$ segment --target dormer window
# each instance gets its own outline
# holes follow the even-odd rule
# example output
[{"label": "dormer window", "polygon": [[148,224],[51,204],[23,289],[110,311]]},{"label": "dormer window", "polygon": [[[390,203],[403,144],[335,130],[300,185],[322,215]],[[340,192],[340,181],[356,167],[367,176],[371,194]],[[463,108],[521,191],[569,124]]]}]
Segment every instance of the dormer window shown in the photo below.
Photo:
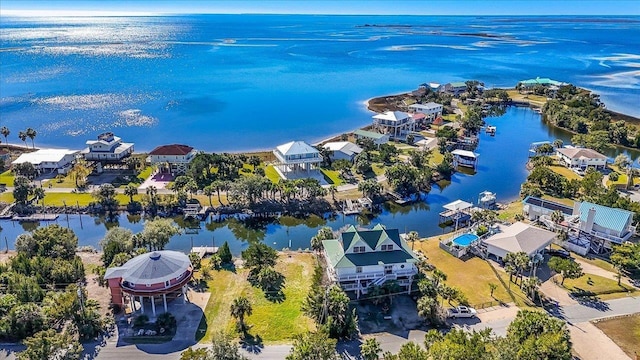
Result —
[{"label": "dormer window", "polygon": [[356,253],[362,253],[366,252],[366,250],[365,246],[356,246],[353,248],[353,252]]},{"label": "dormer window", "polygon": [[384,251],[393,251],[393,245],[391,244],[389,245],[381,245],[381,250]]}]

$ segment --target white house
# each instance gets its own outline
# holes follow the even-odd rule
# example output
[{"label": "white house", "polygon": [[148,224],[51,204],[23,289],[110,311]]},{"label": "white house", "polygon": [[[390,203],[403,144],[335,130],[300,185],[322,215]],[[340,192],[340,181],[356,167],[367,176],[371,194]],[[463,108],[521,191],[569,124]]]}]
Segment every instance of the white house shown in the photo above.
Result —
[{"label": "white house", "polygon": [[324,148],[330,152],[330,157],[332,161],[338,160],[342,159],[347,160],[352,162],[357,154],[358,155],[364,150],[357,145],[347,141],[343,141],[339,142],[330,142],[323,144]]},{"label": "white house", "polygon": [[398,111],[387,111],[387,112],[373,116],[373,123],[374,127],[396,139],[405,136],[408,132],[415,131],[415,122],[411,115],[407,113]]},{"label": "white house", "polygon": [[465,92],[467,88],[467,86],[465,82],[452,82],[444,85],[441,89],[442,92],[449,93],[455,96],[456,97]]},{"label": "white house", "polygon": [[277,164],[274,164],[283,176],[287,173],[299,171],[304,171],[308,172],[315,166],[322,162],[322,157],[317,149],[303,141],[294,141],[278,146],[273,152],[277,160]]},{"label": "white house", "polygon": [[558,148],[556,151],[559,158],[568,168],[579,168],[584,169],[588,167],[601,168],[606,168],[607,158],[606,156],[594,150],[586,148]]},{"label": "white house", "polygon": [[157,165],[161,173],[170,173],[175,176],[186,173],[188,165],[193,158],[198,153],[195,149],[187,145],[175,144],[165,145],[159,146],[150,152],[147,161],[153,165]]},{"label": "white house", "polygon": [[404,239],[401,238],[397,229],[387,229],[379,224],[370,230],[359,230],[352,226],[342,233],[338,239],[328,240],[323,240],[324,252],[328,265],[327,269],[329,278],[340,285],[346,291],[355,291],[357,297],[368,292],[371,287],[375,285],[379,286],[388,281],[397,281],[399,285],[409,291],[414,277],[418,272],[416,265],[417,258]]},{"label": "white house", "polygon": [[31,163],[39,173],[53,173],[66,174],[72,167],[77,155],[79,152],[78,150],[60,149],[40,149],[36,151],[22,154],[15,160],[11,163],[14,165],[25,163]]},{"label": "white house", "polygon": [[559,203],[532,196],[528,196],[522,201],[523,207],[523,212],[529,220],[533,221],[537,220],[542,216],[549,216],[555,211],[559,211],[566,217],[570,216],[574,213],[572,207]]},{"label": "white house", "polygon": [[432,121],[439,116],[442,116],[443,109],[443,105],[434,102],[430,102],[426,104],[413,104],[408,107],[415,113],[421,113],[425,115],[428,121]]},{"label": "white house", "polygon": [[357,130],[355,131],[354,132],[354,136],[358,139],[371,139],[374,143],[374,144],[378,146],[385,143],[389,142],[390,138],[388,134],[382,134],[380,133],[363,130]]},{"label": "white house", "polygon": [[84,158],[88,161],[117,162],[121,161],[126,157],[132,154],[134,150],[134,143],[123,143],[120,137],[114,136],[113,132],[106,132],[98,135],[97,140],[89,140],[85,143],[89,146],[82,151]]},{"label": "white house", "polygon": [[500,226],[501,231],[481,241],[486,248],[487,256],[494,257],[498,260],[502,260],[509,253],[513,253],[524,252],[531,257],[538,253],[542,253],[543,249],[551,244],[556,235],[556,233],[521,222],[517,222],[509,226]]}]

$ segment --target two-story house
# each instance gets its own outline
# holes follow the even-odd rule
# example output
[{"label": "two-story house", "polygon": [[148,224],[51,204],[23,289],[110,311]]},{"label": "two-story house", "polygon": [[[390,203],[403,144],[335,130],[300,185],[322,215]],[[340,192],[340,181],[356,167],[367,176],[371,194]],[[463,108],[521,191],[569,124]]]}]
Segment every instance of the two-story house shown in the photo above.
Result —
[{"label": "two-story house", "polygon": [[277,146],[273,151],[277,161],[274,166],[278,169],[281,176],[286,179],[288,174],[294,174],[301,171],[309,173],[313,168],[318,166],[323,161],[319,151],[314,147],[303,141],[291,141],[291,142]]},{"label": "two-story house", "polygon": [[185,173],[190,162],[197,153],[197,152],[193,147],[179,144],[172,144],[170,145],[165,145],[159,146],[150,152],[147,161],[153,165],[158,166],[161,173],[170,173],[173,175],[180,175]]},{"label": "two-story house", "polygon": [[342,233],[338,239],[328,240],[323,240],[324,252],[328,266],[328,275],[331,280],[337,283],[346,291],[354,291],[359,299],[360,294],[366,294],[373,285],[380,286],[387,281],[397,281],[398,285],[409,291],[414,277],[418,272],[416,265],[417,258],[404,239],[401,238],[397,229],[386,229],[383,225],[379,224],[370,230],[360,230],[352,226]]},{"label": "two-story house", "polygon": [[388,111],[381,114],[377,114],[373,116],[373,126],[383,133],[388,134],[393,138],[399,138],[407,135],[408,132],[415,131],[415,120],[407,113],[399,111]]},{"label": "two-story house", "polygon": [[558,148],[556,151],[558,157],[565,166],[571,168],[578,168],[585,169],[589,167],[600,168],[606,168],[607,157],[604,155],[594,150],[586,148]]},{"label": "two-story house", "polygon": [[98,135],[97,140],[89,140],[85,143],[89,146],[82,151],[85,160],[90,161],[113,162],[120,162],[126,157],[132,154],[134,150],[134,143],[123,143],[120,137],[114,136],[113,132],[106,132]]},{"label": "two-story house", "polygon": [[35,151],[21,154],[17,159],[12,162],[12,165],[15,165],[25,163],[31,163],[39,174],[46,173],[66,174],[72,167],[75,161],[78,150],[60,149],[40,149]]},{"label": "two-story house", "polygon": [[424,114],[427,121],[432,122],[436,118],[442,115],[443,109],[443,105],[433,102],[429,102],[425,104],[413,104],[408,107],[412,112]]}]

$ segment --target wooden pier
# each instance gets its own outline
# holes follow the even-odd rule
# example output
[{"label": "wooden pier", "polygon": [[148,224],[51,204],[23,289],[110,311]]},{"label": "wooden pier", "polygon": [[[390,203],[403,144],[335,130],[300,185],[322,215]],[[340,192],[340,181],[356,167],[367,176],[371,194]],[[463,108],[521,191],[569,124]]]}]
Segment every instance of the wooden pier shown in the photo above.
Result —
[{"label": "wooden pier", "polygon": [[201,247],[192,247],[190,253],[195,253],[201,258],[202,258],[207,255],[211,255],[217,253],[219,249],[218,247],[208,247],[205,246]]},{"label": "wooden pier", "polygon": [[57,214],[32,214],[34,215],[24,216],[14,216],[13,215],[12,220],[22,222],[28,222],[49,221],[54,221],[58,219],[59,215]]}]

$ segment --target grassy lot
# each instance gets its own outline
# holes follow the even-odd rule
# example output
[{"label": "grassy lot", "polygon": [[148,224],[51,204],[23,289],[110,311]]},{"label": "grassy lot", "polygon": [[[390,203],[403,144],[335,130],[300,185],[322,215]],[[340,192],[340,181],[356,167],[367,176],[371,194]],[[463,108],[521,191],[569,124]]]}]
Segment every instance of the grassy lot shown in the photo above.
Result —
[{"label": "grassy lot", "polygon": [[455,114],[447,114],[442,116],[443,120],[451,122],[456,120],[457,115]]},{"label": "grassy lot", "polygon": [[[605,297],[608,299],[627,296],[629,292],[634,292],[633,288],[623,285],[618,286],[617,282],[618,281],[591,274],[586,274],[577,279],[566,279],[562,286],[575,295],[579,296],[583,295],[592,296],[608,295]],[[559,283],[561,279],[559,276],[554,279]]]},{"label": "grassy lot", "polygon": [[246,296],[252,304],[253,314],[245,319],[250,328],[249,333],[253,336],[260,336],[265,343],[269,344],[290,342],[295,335],[309,330],[313,330],[315,326],[312,320],[301,313],[301,305],[310,288],[310,281],[316,261],[313,255],[308,253],[281,253],[276,268],[286,277],[284,292],[285,298],[284,302],[270,302],[264,296],[261,290],[251,287],[246,278],[248,273],[248,269],[239,269],[235,272],[223,270],[213,272],[213,279],[208,282],[209,290],[212,294],[206,307],[205,312],[207,331],[202,341],[208,341],[213,333],[220,330],[235,331],[235,320],[230,316],[229,307],[232,301],[240,295]]},{"label": "grassy lot", "polygon": [[151,166],[146,166],[138,175],[137,177],[143,181],[147,179],[151,176],[153,169],[153,167]]},{"label": "grassy lot", "polygon": [[444,159],[443,154],[440,153],[436,147],[432,152],[432,156],[430,160],[430,164],[433,165],[437,165],[441,163]]},{"label": "grassy lot", "polygon": [[579,180],[583,178],[571,170],[563,166],[551,165],[553,166],[549,166],[550,169],[555,172],[565,177],[570,180],[574,179]]},{"label": "grassy lot", "polygon": [[[67,206],[85,206],[96,200],[92,197],[91,193],[57,193],[47,192],[45,196],[44,201],[45,205],[50,206],[62,206],[66,203]],[[123,194],[116,194],[116,199],[120,205],[125,205],[129,203],[129,197]],[[133,197],[135,201],[140,201],[143,195],[139,194]]]},{"label": "grassy lot", "polygon": [[[209,201],[209,197],[205,195],[193,195],[193,199],[195,199],[199,201],[202,206],[211,206]],[[213,194],[211,198],[211,204],[215,207],[222,205],[218,200],[217,192]],[[225,194],[221,193],[220,199],[221,199],[223,204],[226,205],[229,203]]]},{"label": "grassy lot", "polygon": [[14,184],[14,179],[15,177],[13,173],[9,170],[2,173],[0,175],[0,183],[5,184],[7,185],[5,186],[12,187]]},{"label": "grassy lot", "polygon": [[8,191],[7,191],[0,193],[0,202],[9,203],[9,204],[14,202],[14,198],[12,192]]},{"label": "grassy lot", "polygon": [[265,176],[274,183],[278,183],[279,182],[281,178],[277,172],[273,165],[269,165],[265,167]]},{"label": "grassy lot", "polygon": [[547,102],[547,98],[543,96],[527,94],[520,94],[517,90],[514,89],[510,90],[506,90],[510,98],[515,101],[524,101],[541,107]]},{"label": "grassy lot", "polygon": [[511,221],[515,221],[515,215],[523,213],[522,212],[522,205],[521,201],[517,200],[512,202],[508,204],[507,205],[506,209],[500,210],[499,213],[498,218],[501,220]]},{"label": "grassy lot", "polygon": [[52,188],[76,188],[75,178],[74,180],[71,175],[67,175],[63,177],[60,180],[56,178],[52,178],[42,185],[48,188],[49,184],[50,184]]},{"label": "grassy lot", "polygon": [[601,321],[596,322],[594,325],[602,331],[618,345],[629,357],[633,358],[635,354],[640,354],[640,314],[636,314],[636,315]]},{"label": "grassy lot", "polygon": [[327,182],[327,183],[338,186],[339,185],[343,184],[343,180],[341,179],[339,175],[339,171],[329,169],[321,168],[320,170],[324,177]]},{"label": "grassy lot", "polygon": [[381,163],[371,163],[373,172],[376,176],[384,175],[385,171],[385,166]]},{"label": "grassy lot", "polygon": [[566,205],[570,207],[573,207],[574,203],[574,200],[567,198],[559,198],[548,195],[547,196],[546,194],[541,197],[545,200],[547,200],[559,203]]},{"label": "grassy lot", "polygon": [[[421,241],[415,244],[415,249],[423,252],[427,257],[429,263],[446,273],[447,277],[446,283],[459,289],[467,296],[469,302],[472,306],[499,300],[503,302],[508,303],[513,301],[491,267],[486,261],[476,257],[464,261],[456,258],[438,247],[438,237],[433,237],[428,240]],[[490,292],[489,283],[495,283],[498,287],[491,298]],[[443,239],[450,235],[442,235]],[[512,284],[512,289],[517,287]]]}]

